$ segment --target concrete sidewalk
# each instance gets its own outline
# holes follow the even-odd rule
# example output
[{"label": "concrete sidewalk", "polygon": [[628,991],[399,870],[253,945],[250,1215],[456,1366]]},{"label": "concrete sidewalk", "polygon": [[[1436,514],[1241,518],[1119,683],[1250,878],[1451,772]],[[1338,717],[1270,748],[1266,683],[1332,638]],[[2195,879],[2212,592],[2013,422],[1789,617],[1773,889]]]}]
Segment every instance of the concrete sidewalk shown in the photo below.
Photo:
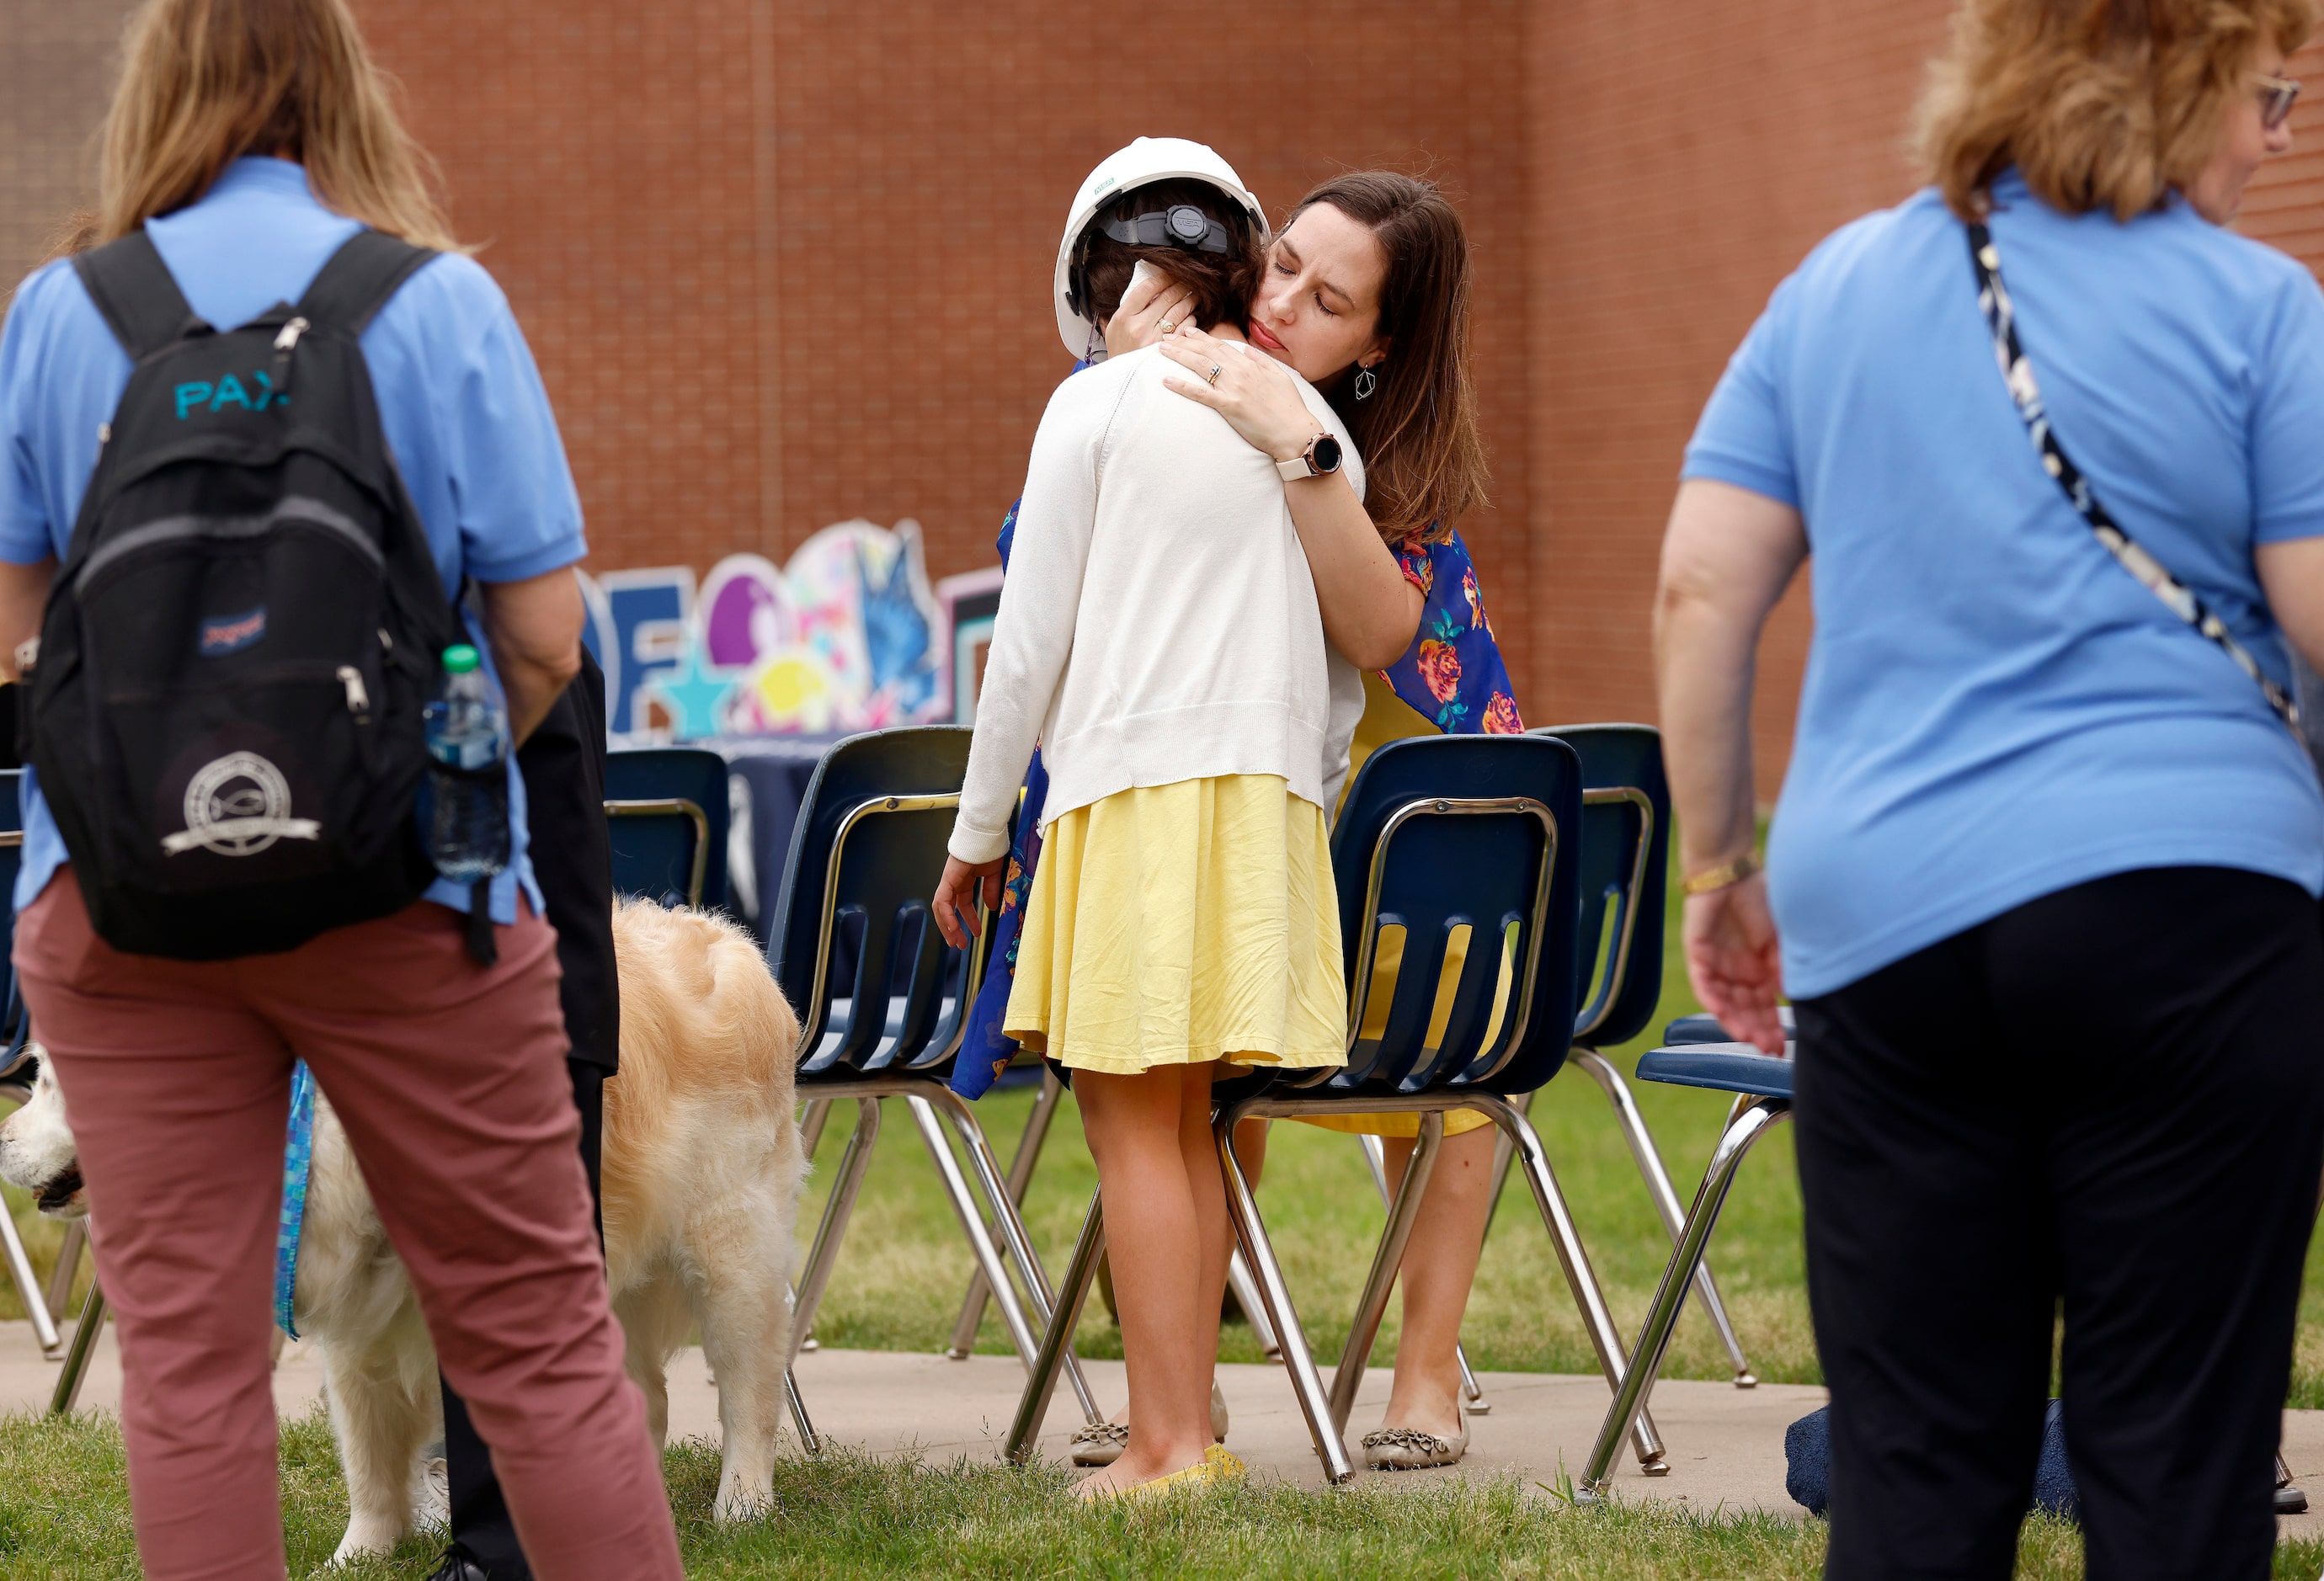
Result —
[{"label": "concrete sidewalk", "polygon": [[[1016,1406],[1024,1372],[1012,1358],[980,1356],[959,1363],[929,1355],[818,1349],[798,1358],[798,1383],[817,1431],[826,1439],[881,1454],[916,1452],[933,1461],[997,1457]],[[1824,1402],[1821,1388],[1770,1384],[1741,1392],[1726,1383],[1670,1380],[1656,1386],[1653,1411],[1669,1449],[1670,1475],[1649,1480],[1626,1451],[1615,1484],[1618,1497],[1675,1501],[1702,1511],[1756,1509],[1801,1514],[1784,1490],[1783,1434],[1787,1424]],[[1471,1452],[1459,1470],[1359,1475],[1409,1486],[1448,1475],[1511,1475],[1538,1485],[1580,1471],[1609,1398],[1601,1379],[1539,1374],[1489,1373],[1481,1376],[1490,1413],[1473,1419]],[[1228,1444],[1257,1471],[1303,1485],[1322,1486],[1322,1470],[1281,1367],[1243,1365],[1218,1369],[1232,1420]],[[59,1368],[41,1357],[27,1324],[0,1323],[0,1412],[45,1411]],[[674,1357],[669,1374],[672,1439],[718,1436],[715,1392],[698,1348]],[[2296,1475],[2324,1506],[2324,1411],[2286,1412],[2284,1452]],[[311,1347],[287,1347],[273,1379],[279,1410],[302,1415],[321,1398],[321,1370]],[[109,1327],[100,1342],[80,1401],[82,1410],[117,1411],[120,1396],[119,1358]],[[1080,1414],[1062,1381],[1040,1446],[1045,1456],[1061,1458]],[[1376,1425],[1388,1393],[1389,1373],[1373,1368],[1359,1395],[1350,1440]],[[1114,1410],[1124,1397],[1121,1363],[1096,1361],[1084,1366],[1101,1408]],[[2324,1510],[2279,1522],[2283,1537],[2324,1538]]]}]

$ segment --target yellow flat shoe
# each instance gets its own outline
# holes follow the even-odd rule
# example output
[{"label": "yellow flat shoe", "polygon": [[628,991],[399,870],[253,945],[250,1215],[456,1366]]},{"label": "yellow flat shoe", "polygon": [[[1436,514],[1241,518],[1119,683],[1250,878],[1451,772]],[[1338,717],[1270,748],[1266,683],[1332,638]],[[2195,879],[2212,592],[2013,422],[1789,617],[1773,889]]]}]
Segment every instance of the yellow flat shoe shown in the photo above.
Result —
[{"label": "yellow flat shoe", "polygon": [[1204,1467],[1209,1474],[1209,1480],[1215,1482],[1240,1480],[1248,1475],[1247,1465],[1235,1455],[1220,1445],[1214,1444],[1206,1450]]},{"label": "yellow flat shoe", "polygon": [[1166,1496],[1175,1490],[1205,1485],[1213,1479],[1213,1466],[1207,1458],[1178,1471],[1116,1492],[1104,1497],[1114,1499],[1139,1501]]}]

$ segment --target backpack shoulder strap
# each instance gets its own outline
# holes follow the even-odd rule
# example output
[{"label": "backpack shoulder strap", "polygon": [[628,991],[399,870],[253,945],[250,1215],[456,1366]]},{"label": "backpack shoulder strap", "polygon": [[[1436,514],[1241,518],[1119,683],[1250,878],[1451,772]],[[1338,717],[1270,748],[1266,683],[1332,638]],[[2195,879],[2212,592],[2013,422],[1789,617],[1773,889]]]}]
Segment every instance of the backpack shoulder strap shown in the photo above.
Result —
[{"label": "backpack shoulder strap", "polygon": [[210,327],[194,314],[147,233],[141,228],[112,243],[74,257],[71,264],[95,305],[134,363],[190,333]]},{"label": "backpack shoulder strap", "polygon": [[360,336],[377,312],[414,271],[438,255],[436,252],[367,228],[349,239],[327,262],[297,305],[297,312],[314,323],[328,325],[351,337]]}]

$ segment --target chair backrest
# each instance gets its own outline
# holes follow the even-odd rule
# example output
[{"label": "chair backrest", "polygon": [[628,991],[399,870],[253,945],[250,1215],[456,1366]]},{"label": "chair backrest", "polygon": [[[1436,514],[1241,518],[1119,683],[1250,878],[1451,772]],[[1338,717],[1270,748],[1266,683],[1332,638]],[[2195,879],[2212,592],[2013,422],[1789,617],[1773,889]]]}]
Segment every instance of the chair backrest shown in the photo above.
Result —
[{"label": "chair backrest", "polygon": [[1583,804],[1579,841],[1581,907],[1577,944],[1582,999],[1573,1031],[1573,1043],[1595,1049],[1632,1040],[1650,1026],[1661,995],[1671,823],[1670,795],[1656,729],[1644,724],[1601,723],[1540,729],[1529,733],[1562,739],[1575,749],[1581,762]]},{"label": "chair backrest", "polygon": [[1345,1069],[1302,1084],[1303,1096],[1408,1094],[1468,1085],[1499,1093],[1532,1090],[1563,1063],[1573,1010],[1581,773],[1573,749],[1549,738],[1477,735],[1411,739],[1383,745],[1360,770],[1333,831],[1333,858],[1350,998],[1350,1054]]},{"label": "chair backrest", "polygon": [[667,905],[723,906],[726,897],[726,851],[731,812],[725,760],[715,752],[692,748],[652,748],[609,752],[605,770],[605,801],[612,844],[613,887],[618,894],[642,896]]},{"label": "chair backrest", "polygon": [[779,897],[765,914],[770,960],[779,985],[801,1016],[800,1075],[806,1078],[899,1071],[941,1072],[960,1045],[990,930],[967,951],[946,946],[927,907],[944,869],[972,736],[966,728],[936,726],[889,730],[847,738],[826,750],[801,801]]}]

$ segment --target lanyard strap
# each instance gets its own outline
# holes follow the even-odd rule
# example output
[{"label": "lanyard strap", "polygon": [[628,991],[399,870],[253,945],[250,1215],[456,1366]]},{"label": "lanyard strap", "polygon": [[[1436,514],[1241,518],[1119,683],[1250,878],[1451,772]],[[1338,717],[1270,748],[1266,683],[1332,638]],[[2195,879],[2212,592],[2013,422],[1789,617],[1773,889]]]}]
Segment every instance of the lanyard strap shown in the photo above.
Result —
[{"label": "lanyard strap", "polygon": [[1985,224],[1967,226],[1969,251],[1978,282],[1979,305],[1992,332],[1997,360],[2045,471],[2055,480],[2098,540],[2126,570],[2194,630],[2215,644],[2259,685],[2272,709],[2296,729],[2299,712],[2291,696],[2264,672],[2255,658],[2193,592],[2181,583],[2120,527],[2098,500],[2089,481],[2067,456],[2052,429],[2034,374],[2016,336],[2013,304],[2002,281],[1997,250]]}]

